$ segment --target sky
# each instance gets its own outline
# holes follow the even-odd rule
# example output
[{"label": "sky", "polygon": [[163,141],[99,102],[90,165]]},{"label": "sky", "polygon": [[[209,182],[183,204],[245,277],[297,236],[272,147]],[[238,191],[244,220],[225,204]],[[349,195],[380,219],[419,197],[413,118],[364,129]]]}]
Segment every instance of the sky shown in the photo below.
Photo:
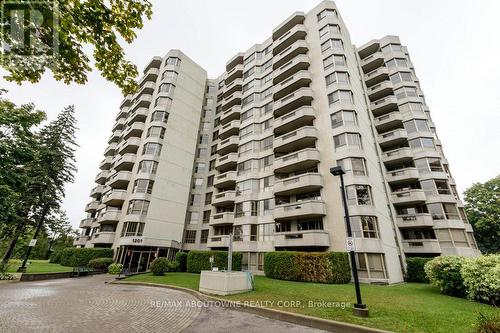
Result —
[{"label": "sky", "polygon": [[[403,44],[407,46],[434,122],[459,190],[463,191],[475,182],[483,182],[500,174],[500,46],[498,42],[500,1],[496,0],[461,1],[437,0],[406,1],[396,0],[336,0],[337,7],[349,30],[352,42],[357,46],[386,35],[399,35]],[[135,43],[123,45],[127,58],[136,64],[140,72],[153,56],[166,54],[169,49],[180,49],[207,70],[209,77],[218,77],[224,70],[226,61],[237,53],[265,40],[271,35],[272,30],[295,11],[307,12],[318,4],[320,0],[255,0],[251,1],[233,0],[194,0],[172,1],[153,1],[153,16],[138,33]],[[78,171],[74,183],[67,185],[64,206],[73,225],[77,227],[81,219],[85,217],[84,206],[90,201],[89,197],[108,138],[122,99],[121,91],[95,71],[90,73],[86,85],[69,85],[56,81],[47,73],[39,83],[19,86],[0,79],[0,87],[8,89],[7,97],[19,104],[33,102],[40,109],[46,111],[50,121],[67,105],[75,104],[79,129],[77,136],[79,147],[76,153]]]}]

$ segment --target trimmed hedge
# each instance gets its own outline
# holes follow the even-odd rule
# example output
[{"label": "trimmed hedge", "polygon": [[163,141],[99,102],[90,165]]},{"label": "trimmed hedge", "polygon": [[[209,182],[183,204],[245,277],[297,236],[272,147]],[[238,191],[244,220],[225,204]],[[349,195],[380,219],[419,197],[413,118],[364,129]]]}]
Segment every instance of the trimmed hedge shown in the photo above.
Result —
[{"label": "trimmed hedge", "polygon": [[439,256],[427,262],[424,266],[426,274],[431,284],[432,285],[439,288],[442,293],[448,295],[462,297],[465,295],[465,287],[463,283],[463,279],[461,273],[461,268],[465,261],[465,257],[451,256]]},{"label": "trimmed hedge", "polygon": [[177,261],[178,265],[178,271],[181,272],[186,272],[187,268],[187,255],[189,255],[185,252],[178,252],[177,251],[175,260]]},{"label": "trimmed hedge", "polygon": [[351,279],[350,268],[347,252],[306,252],[284,251],[266,252],[264,263],[264,271],[266,276],[270,278],[276,279],[296,281],[326,283],[349,283]]},{"label": "trimmed hedge", "polygon": [[[466,291],[466,295],[468,299],[500,306],[500,254],[491,254],[482,256],[466,259],[461,268],[461,274]],[[497,320],[500,318],[498,315]]]},{"label": "trimmed hedge", "polygon": [[90,260],[88,264],[89,267],[93,269],[103,270],[107,270],[108,266],[112,264],[113,263],[113,259],[111,258],[95,258],[91,260]]},{"label": "trimmed hedge", "polygon": [[[209,259],[213,254],[214,258],[214,262],[213,266],[219,268],[219,270],[226,269],[227,267],[227,259],[228,251],[206,251],[192,250],[187,255],[187,272],[194,273],[199,273],[203,270],[210,270],[211,267]],[[232,271],[241,271],[242,253],[237,252],[233,252],[232,263]]]},{"label": "trimmed hedge", "polygon": [[429,280],[426,275],[424,267],[427,262],[434,258],[418,257],[407,257],[406,260],[406,266],[407,264],[405,280],[409,282],[429,283]]},{"label": "trimmed hedge", "polygon": [[49,262],[52,263],[61,263],[62,253],[64,249],[59,249],[55,251],[50,255]]},{"label": "trimmed hedge", "polygon": [[76,267],[81,266],[87,266],[90,260],[97,258],[113,258],[113,249],[107,248],[65,248],[62,252],[61,257],[60,264],[64,266]]}]

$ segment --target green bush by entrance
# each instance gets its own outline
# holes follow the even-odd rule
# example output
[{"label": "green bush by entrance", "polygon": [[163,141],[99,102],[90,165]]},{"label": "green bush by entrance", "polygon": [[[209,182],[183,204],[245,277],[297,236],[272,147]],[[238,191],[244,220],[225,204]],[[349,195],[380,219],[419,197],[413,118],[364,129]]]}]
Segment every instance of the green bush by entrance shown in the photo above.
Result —
[{"label": "green bush by entrance", "polygon": [[164,257],[159,257],[157,258],[151,262],[150,269],[153,275],[156,276],[161,276],[165,275],[166,274],[164,273],[177,271],[178,267],[178,263],[175,261],[171,261]]},{"label": "green bush by entrance", "polygon": [[176,260],[179,266],[178,267],[178,271],[181,272],[186,272],[187,268],[187,253],[185,252],[177,252],[176,255]]},{"label": "green bush by entrance", "polygon": [[91,260],[90,260],[88,264],[89,267],[93,269],[100,270],[107,270],[108,267],[113,263],[113,259],[111,258],[95,258]]},{"label": "green bush by entrance", "polygon": [[443,294],[454,296],[463,297],[465,294],[465,287],[463,283],[463,278],[461,274],[461,268],[465,261],[465,257],[451,256],[439,256],[426,263],[424,267],[426,274],[433,286],[438,287]]},{"label": "green bush by entrance", "polygon": [[416,257],[407,257],[406,260],[407,268],[406,270],[405,281],[410,282],[429,283],[429,280],[426,275],[424,267],[427,262],[434,258]]},{"label": "green bush by entrance", "polygon": [[95,258],[113,258],[113,250],[109,248],[66,248],[61,252],[60,264],[64,266],[69,266],[73,267],[86,266],[89,264],[89,261]]},{"label": "green bush by entrance", "polygon": [[305,252],[283,251],[270,252],[265,255],[264,266],[265,275],[270,278],[283,280],[326,283],[348,283],[351,278],[349,261],[347,253],[343,252]]},{"label": "green bush by entrance", "polygon": [[[227,260],[228,252],[224,251],[190,251],[187,255],[187,272],[194,273],[199,273],[203,270],[210,270],[211,268],[209,258],[214,255],[214,267],[218,267],[220,271],[227,268]],[[242,253],[237,252],[233,252],[232,265],[232,271],[241,271]]]}]

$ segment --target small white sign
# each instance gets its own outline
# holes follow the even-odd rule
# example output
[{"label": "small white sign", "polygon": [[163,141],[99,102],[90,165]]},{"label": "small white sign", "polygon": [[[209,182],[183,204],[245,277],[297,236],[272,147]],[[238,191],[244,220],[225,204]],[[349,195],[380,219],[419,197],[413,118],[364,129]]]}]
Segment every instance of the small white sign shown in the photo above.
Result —
[{"label": "small white sign", "polygon": [[34,247],[36,245],[37,239],[31,239],[29,245],[29,247]]},{"label": "small white sign", "polygon": [[352,237],[347,237],[346,240],[346,246],[347,252],[356,251],[355,246],[354,238]]}]

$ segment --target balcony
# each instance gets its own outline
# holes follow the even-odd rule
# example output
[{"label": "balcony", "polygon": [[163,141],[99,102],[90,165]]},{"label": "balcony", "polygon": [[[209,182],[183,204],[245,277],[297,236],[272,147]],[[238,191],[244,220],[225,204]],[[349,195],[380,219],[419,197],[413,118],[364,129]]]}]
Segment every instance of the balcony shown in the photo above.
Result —
[{"label": "balcony", "polygon": [[274,71],[273,84],[276,85],[282,81],[283,81],[296,73],[300,71],[307,71],[310,65],[310,58],[306,55],[299,55],[283,65]]},{"label": "balcony", "polygon": [[208,239],[207,243],[207,247],[212,248],[227,248],[229,245],[229,236],[227,235],[221,235],[217,236],[210,236]]},{"label": "balcony", "polygon": [[109,186],[110,186],[115,189],[126,189],[132,177],[132,173],[128,171],[121,171],[117,172],[109,178]]},{"label": "balcony", "polygon": [[414,240],[403,240],[403,250],[405,253],[412,254],[422,253],[431,254],[441,254],[441,249],[438,240],[430,239],[424,239],[420,240],[416,239]]},{"label": "balcony", "polygon": [[121,130],[116,130],[115,132],[114,130],[108,139],[108,144],[110,144],[114,142],[118,142],[121,136],[122,132]]},{"label": "balcony", "polygon": [[79,226],[81,228],[90,228],[95,221],[97,219],[93,218],[84,218],[86,219],[82,219]]},{"label": "balcony", "polygon": [[132,106],[130,107],[130,111],[132,114],[136,112],[139,108],[149,108],[150,105],[152,101],[152,95],[148,94],[144,94],[134,99]]},{"label": "balcony", "polygon": [[275,173],[289,173],[297,171],[304,170],[311,168],[315,166],[319,163],[320,159],[320,155],[319,151],[315,148],[307,148],[300,151],[295,152],[279,157],[275,158],[274,165],[275,169]]},{"label": "balcony", "polygon": [[222,108],[223,110],[227,110],[236,105],[241,105],[242,93],[238,91],[236,92],[235,92],[223,100]]},{"label": "balcony", "polygon": [[100,202],[95,200],[92,201],[86,205],[85,210],[85,212],[90,213],[92,213],[96,211],[98,206],[99,206]]},{"label": "balcony", "polygon": [[126,199],[127,197],[127,191],[125,190],[120,190],[114,189],[110,191],[109,191],[103,196],[102,201],[104,204],[112,206],[121,206]]},{"label": "balcony", "polygon": [[330,238],[328,232],[324,230],[308,230],[306,231],[294,231],[279,233],[274,233],[274,246],[277,248],[300,247],[330,247]]},{"label": "balcony", "polygon": [[114,242],[115,236],[115,232],[98,232],[93,235],[91,240],[89,241],[93,244],[113,244]]},{"label": "balcony", "polygon": [[315,190],[319,190],[323,185],[322,176],[317,173],[309,173],[278,180],[275,182],[273,187],[275,195],[283,195],[287,196],[302,193],[311,192]]},{"label": "balcony", "polygon": [[292,76],[282,81],[273,88],[274,90],[273,99],[276,100],[280,99],[285,96],[292,93],[298,89],[304,87],[309,87],[312,80],[311,75],[308,71],[299,71]]},{"label": "balcony", "polygon": [[273,68],[274,70],[280,67],[286,63],[290,61],[299,55],[308,53],[307,41],[303,40],[298,40],[275,56],[273,59]]},{"label": "balcony", "polygon": [[313,146],[318,137],[318,132],[316,128],[311,126],[306,126],[293,131],[275,138],[273,146],[276,153],[287,153],[299,150],[305,148]]},{"label": "balcony", "polygon": [[399,111],[395,111],[378,117],[374,119],[374,124],[377,130],[377,131],[381,132],[386,131],[393,128],[401,128],[402,126],[402,121],[403,117],[401,113]]},{"label": "balcony", "polygon": [[212,225],[218,225],[233,224],[234,222],[235,213],[233,212],[225,212],[221,213],[218,213],[211,216],[209,224]]},{"label": "balcony", "polygon": [[391,82],[390,81],[386,81],[372,86],[367,89],[368,91],[368,96],[371,102],[372,101],[378,100],[387,96],[393,94],[393,86]]},{"label": "balcony", "polygon": [[149,109],[145,107],[140,107],[142,108],[137,108],[134,112],[130,113],[129,116],[126,121],[129,126],[136,122],[145,122],[146,119],[149,112]]},{"label": "balcony", "polygon": [[120,220],[121,216],[121,210],[108,210],[98,218],[98,222],[101,223],[105,222],[109,223],[110,222],[114,222],[116,223]]},{"label": "balcony", "polygon": [[398,110],[397,109],[398,103],[396,96],[388,96],[386,97],[381,99],[370,103],[370,108],[374,116],[376,117],[385,113]]},{"label": "balcony", "polygon": [[408,140],[408,135],[405,129],[397,129],[392,131],[381,134],[378,135],[378,142],[379,144],[382,148],[396,145],[400,145]]},{"label": "balcony", "polygon": [[306,201],[290,203],[285,204],[281,205],[275,206],[274,213],[273,211],[275,220],[286,220],[302,218],[312,218],[326,215],[325,203],[322,201],[310,200],[312,201]]},{"label": "balcony", "polygon": [[305,106],[298,109],[288,113],[274,120],[274,131],[275,135],[280,135],[305,126],[312,126],[313,121],[316,117],[314,110],[311,106]]},{"label": "balcony", "polygon": [[241,108],[241,106],[237,105],[236,105],[231,108],[223,111],[221,116],[220,117],[220,124],[224,125],[225,124],[233,120],[236,120],[240,118]]},{"label": "balcony", "polygon": [[391,193],[391,197],[393,205],[398,205],[405,206],[425,203],[426,199],[426,196],[423,190],[419,189],[411,189],[413,190],[408,190],[396,192]]},{"label": "balcony", "polygon": [[227,85],[226,84],[225,89],[223,93],[223,97],[225,98],[229,96],[233,93],[242,90],[242,82],[243,82],[242,78],[237,78]]},{"label": "balcony", "polygon": [[142,82],[147,81],[156,81],[157,78],[159,74],[159,70],[158,68],[150,67],[145,71],[143,76],[141,79]]},{"label": "balcony", "polygon": [[227,72],[227,75],[225,80],[225,84],[226,86],[230,84],[230,83],[238,78],[242,78],[243,76],[243,64],[236,64],[231,70]]},{"label": "balcony", "polygon": [[380,67],[366,74],[364,74],[364,80],[367,87],[370,87],[384,81],[389,80],[389,72],[388,68],[384,67]]},{"label": "balcony", "polygon": [[413,182],[417,181],[419,178],[419,173],[417,169],[415,168],[403,168],[405,169],[401,169],[387,172],[386,175],[386,179],[388,183],[393,184],[397,184]]},{"label": "balcony", "polygon": [[130,94],[128,94],[122,101],[120,105],[120,108],[126,107],[130,106],[132,98],[132,95]]},{"label": "balcony", "polygon": [[220,157],[216,159],[215,169],[220,172],[224,172],[232,169],[235,170],[237,165],[238,159],[238,153],[230,153],[228,154]]},{"label": "balcony", "polygon": [[217,206],[230,206],[234,205],[234,203],[236,195],[236,191],[234,190],[228,190],[230,191],[221,192],[213,195],[212,201],[212,205]]},{"label": "balcony", "polygon": [[155,89],[155,82],[154,82],[148,81],[150,82],[145,82],[141,84],[137,93],[137,96],[139,96],[143,94],[147,94],[152,95]]},{"label": "balcony", "polygon": [[113,142],[114,143],[109,144],[107,148],[106,148],[104,152],[104,156],[109,157],[114,155],[117,147],[117,144]]},{"label": "balcony", "polygon": [[361,66],[363,70],[364,73],[369,73],[375,69],[379,67],[383,66],[385,61],[383,53],[379,51],[374,53],[367,57],[361,60]]},{"label": "balcony", "polygon": [[240,134],[239,133],[240,125],[240,121],[238,120],[234,120],[221,126],[219,130],[219,137],[222,141],[223,140],[231,136]]},{"label": "balcony", "polygon": [[128,139],[132,137],[136,137],[140,138],[141,137],[145,127],[145,124],[140,122],[135,122],[129,127],[123,131],[123,139],[127,140]]},{"label": "balcony", "polygon": [[121,130],[123,129],[126,122],[127,121],[123,118],[119,118],[115,123],[112,129],[112,131],[116,131]]},{"label": "balcony", "polygon": [[400,215],[396,217],[397,225],[400,228],[404,228],[425,227],[433,227],[434,225],[434,221],[432,218],[431,214],[415,214],[411,215]]},{"label": "balcony", "polygon": [[133,153],[133,154],[137,153],[137,151],[141,143],[141,139],[136,137],[132,137],[121,143],[118,147],[118,151],[120,155],[124,155],[129,153]]},{"label": "balcony", "polygon": [[217,153],[220,155],[225,155],[231,152],[237,152],[238,148],[239,140],[239,136],[235,135],[234,135],[220,142],[218,145]]},{"label": "balcony", "polygon": [[279,117],[302,106],[310,106],[313,99],[313,91],[309,88],[300,88],[294,92],[274,102],[274,116]]},{"label": "balcony", "polygon": [[106,170],[104,170],[100,172],[96,175],[95,182],[99,184],[104,185],[110,173],[110,171]]},{"label": "balcony", "polygon": [[214,187],[221,189],[232,187],[234,188],[237,176],[237,171],[228,171],[219,175],[215,176],[214,183]]},{"label": "balcony", "polygon": [[281,52],[298,40],[304,40],[307,34],[307,28],[302,24],[297,24],[291,29],[286,32],[273,42],[273,55],[279,54]]},{"label": "balcony", "polygon": [[244,58],[244,54],[242,53],[238,53],[229,60],[226,64],[226,72],[230,72],[235,66],[239,64],[243,64]]},{"label": "balcony", "polygon": [[385,152],[382,155],[382,161],[387,165],[394,165],[404,163],[413,160],[413,154],[411,148],[410,148],[404,147],[406,148],[401,148]]},{"label": "balcony", "polygon": [[88,240],[89,240],[89,236],[79,236],[74,240],[73,245],[76,246],[85,246]]},{"label": "balcony", "polygon": [[114,168],[117,171],[124,171],[122,170],[128,171],[132,171],[132,169],[136,161],[136,159],[137,155],[132,153],[127,153],[120,157],[116,162]]},{"label": "balcony", "polygon": [[105,186],[103,185],[98,185],[91,190],[90,197],[96,198],[101,196],[105,188]]}]

